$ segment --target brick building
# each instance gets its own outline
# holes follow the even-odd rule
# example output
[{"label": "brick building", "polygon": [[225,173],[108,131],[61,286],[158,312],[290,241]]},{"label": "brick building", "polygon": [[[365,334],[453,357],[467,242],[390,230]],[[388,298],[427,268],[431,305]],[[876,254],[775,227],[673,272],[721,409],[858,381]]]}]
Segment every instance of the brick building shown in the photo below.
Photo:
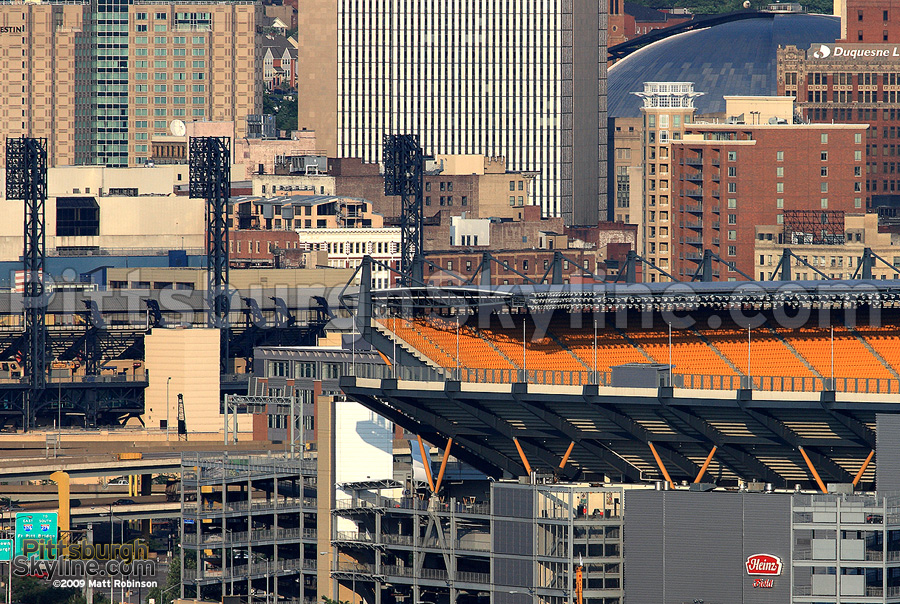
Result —
[{"label": "brick building", "polygon": [[[504,158],[475,155],[439,155],[427,163],[424,178],[424,213],[427,218],[447,209],[453,216],[465,213],[481,217],[517,218],[524,206],[532,205],[533,173],[508,171]],[[253,176],[254,195],[276,194],[283,190],[311,189],[320,194],[362,198],[372,201],[375,211],[383,215],[388,223],[396,223],[400,215],[401,197],[384,195],[384,178],[378,163],[365,163],[358,159],[311,158],[286,156],[281,158],[273,174],[266,173]]]},{"label": "brick building", "polygon": [[842,26],[842,39],[837,42],[854,43],[895,43],[900,42],[900,3],[896,0],[846,0],[840,3]]},{"label": "brick building", "polygon": [[285,250],[298,250],[300,238],[296,232],[287,230],[278,231],[253,229],[254,230],[234,230],[229,232],[229,260],[232,267],[247,268],[266,266],[275,266],[275,256],[278,251]]},{"label": "brick building", "polygon": [[[786,211],[862,212],[866,126],[853,124],[791,124],[783,123],[739,124],[694,123],[688,126],[683,141],[672,141],[672,216],[673,274],[681,280],[695,274],[704,250],[711,250],[746,274],[755,275],[754,248],[757,227],[761,225],[782,225]],[[718,280],[743,279],[737,271],[717,265]]]},{"label": "brick building", "polygon": [[[433,283],[439,285],[457,284],[471,276],[478,267],[485,252],[489,252],[497,259],[508,264],[514,271],[496,264],[492,264],[492,284],[522,284],[524,280],[515,270],[537,281],[544,276],[557,250],[565,255],[562,268],[564,282],[569,283],[582,278],[586,272],[602,276],[611,271],[615,273],[629,251],[634,249],[637,236],[637,226],[618,223],[601,223],[594,227],[565,227],[562,218],[542,218],[539,206],[525,207],[522,220],[472,219],[461,216],[450,216],[442,211],[440,223],[426,228],[426,241],[427,259],[441,268],[426,266],[426,277]],[[607,259],[616,260],[615,264],[607,265]]]},{"label": "brick building", "polygon": [[608,48],[646,34],[652,31],[669,27],[691,20],[695,17],[685,9],[679,8],[660,10],[620,0],[609,0],[608,33]]},{"label": "brick building", "polygon": [[849,0],[841,4],[842,39],[834,42],[825,39],[807,49],[789,45],[777,50],[778,94],[796,96],[799,118],[818,123],[863,123],[871,125],[866,134],[865,199],[869,208],[900,201],[900,64],[897,60],[900,38],[900,3],[895,0]]}]

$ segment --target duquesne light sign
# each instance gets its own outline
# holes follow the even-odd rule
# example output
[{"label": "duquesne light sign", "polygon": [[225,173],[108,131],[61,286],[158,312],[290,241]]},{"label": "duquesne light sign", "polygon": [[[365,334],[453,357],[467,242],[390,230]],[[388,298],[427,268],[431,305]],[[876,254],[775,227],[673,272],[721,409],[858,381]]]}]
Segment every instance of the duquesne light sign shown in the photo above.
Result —
[{"label": "duquesne light sign", "polygon": [[813,44],[807,51],[807,59],[900,59],[900,45],[853,44]]},{"label": "duquesne light sign", "polygon": [[783,568],[783,564],[780,557],[770,554],[756,554],[748,557],[746,563],[746,567],[748,575],[760,576],[778,576],[782,574]]}]

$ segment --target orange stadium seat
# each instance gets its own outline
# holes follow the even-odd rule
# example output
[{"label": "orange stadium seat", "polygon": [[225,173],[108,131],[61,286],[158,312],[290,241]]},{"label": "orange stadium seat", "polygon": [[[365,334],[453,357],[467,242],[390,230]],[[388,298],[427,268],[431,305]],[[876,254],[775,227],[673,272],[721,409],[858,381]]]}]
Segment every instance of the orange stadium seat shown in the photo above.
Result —
[{"label": "orange stadium seat", "polygon": [[[823,378],[831,376],[831,351],[830,330],[823,328],[786,329],[761,327],[751,331],[750,356],[751,376],[806,378],[816,377],[810,366]],[[676,374],[731,377],[747,373],[747,331],[731,324],[718,329],[680,330],[672,334],[672,359]],[[584,372],[593,369],[595,338],[592,326],[574,327],[566,318],[557,318],[549,324],[545,337],[535,341],[535,326],[526,325],[526,365],[529,370],[543,370]],[[521,317],[512,316],[513,323],[519,321],[519,327],[503,327],[495,317],[485,329],[463,323],[459,331],[459,362],[464,368],[515,370],[523,368]],[[596,335],[596,370],[606,372],[619,364],[652,362],[669,363],[668,328],[664,325],[656,325],[648,329],[635,329],[621,332],[611,326],[598,329]],[[436,318],[385,318],[378,321],[414,349],[440,366],[451,368],[456,366],[457,330],[455,321]],[[834,355],[835,378],[896,378],[859,339],[856,334],[843,327],[835,328]],[[900,335],[894,328],[860,327],[856,331],[893,367],[900,368]]]},{"label": "orange stadium seat", "polygon": [[[893,377],[886,367],[851,333],[843,327],[836,327],[834,331],[834,376],[838,378],[851,378],[892,379]],[[784,333],[786,340],[824,377],[831,377],[831,329],[816,328],[814,329],[802,329]]]}]

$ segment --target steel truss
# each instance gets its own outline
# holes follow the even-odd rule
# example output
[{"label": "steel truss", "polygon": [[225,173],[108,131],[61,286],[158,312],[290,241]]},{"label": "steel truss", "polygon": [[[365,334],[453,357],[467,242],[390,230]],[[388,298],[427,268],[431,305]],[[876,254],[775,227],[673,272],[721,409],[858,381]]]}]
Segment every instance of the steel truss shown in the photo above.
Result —
[{"label": "steel truss", "polygon": [[23,263],[24,279],[25,350],[21,351],[25,361],[25,372],[30,388],[25,394],[23,427],[28,430],[32,423],[32,407],[46,383],[46,370],[47,364],[46,301],[44,279],[45,257],[45,207],[47,195],[47,140],[43,138],[9,138],[6,145],[6,198],[12,200],[24,200],[25,210]]},{"label": "steel truss", "polygon": [[385,195],[401,195],[401,284],[405,286],[423,285],[424,248],[423,227],[423,191],[424,157],[418,135],[386,135],[384,141]]},{"label": "steel truss", "polygon": [[229,303],[228,289],[229,275],[229,234],[227,225],[228,203],[230,196],[230,167],[231,157],[229,137],[190,137],[190,197],[203,198],[207,201],[207,281],[208,327],[220,329],[222,334],[220,360],[225,371],[228,357]]}]

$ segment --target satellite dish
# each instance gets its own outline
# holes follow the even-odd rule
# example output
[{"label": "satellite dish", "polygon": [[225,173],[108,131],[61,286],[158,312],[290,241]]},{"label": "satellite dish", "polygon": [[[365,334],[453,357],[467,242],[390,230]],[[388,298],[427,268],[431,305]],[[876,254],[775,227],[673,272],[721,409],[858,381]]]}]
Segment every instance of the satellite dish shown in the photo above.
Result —
[{"label": "satellite dish", "polygon": [[170,124],[170,131],[172,135],[180,137],[186,135],[186,127],[183,121],[179,120],[173,120]]}]

